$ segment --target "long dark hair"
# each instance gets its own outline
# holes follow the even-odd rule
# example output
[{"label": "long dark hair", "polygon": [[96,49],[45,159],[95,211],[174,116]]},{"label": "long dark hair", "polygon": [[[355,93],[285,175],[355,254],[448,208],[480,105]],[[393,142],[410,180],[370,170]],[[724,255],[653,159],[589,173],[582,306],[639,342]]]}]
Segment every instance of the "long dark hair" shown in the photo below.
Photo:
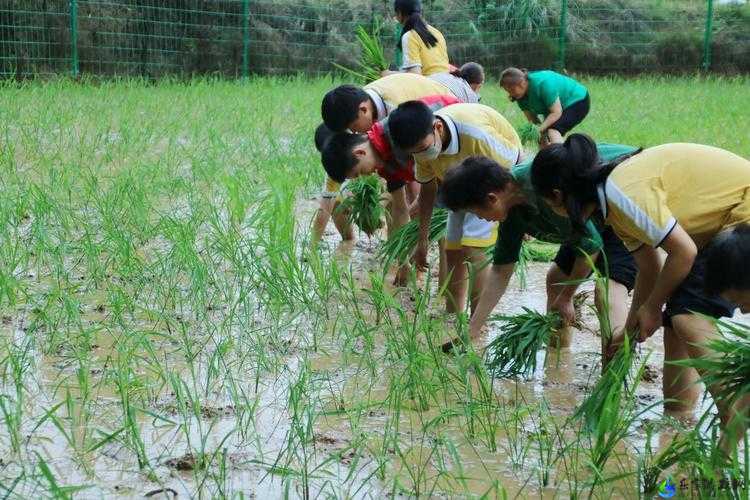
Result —
[{"label": "long dark hair", "polygon": [[606,163],[601,162],[595,142],[589,137],[583,134],[571,134],[563,144],[553,144],[541,150],[534,159],[531,170],[531,178],[534,189],[539,195],[552,199],[554,190],[559,190],[562,194],[563,201],[574,230],[583,232],[586,220],[583,215],[586,205],[598,202],[597,187],[605,181],[616,166],[642,150],[638,149]]},{"label": "long dark hair", "polygon": [[406,33],[411,30],[415,30],[423,41],[428,47],[432,47],[436,45],[438,41],[436,37],[429,31],[427,25],[421,15],[422,8],[420,0],[394,0],[394,11],[406,18],[401,34],[397,43],[397,47],[401,47],[401,40]]}]

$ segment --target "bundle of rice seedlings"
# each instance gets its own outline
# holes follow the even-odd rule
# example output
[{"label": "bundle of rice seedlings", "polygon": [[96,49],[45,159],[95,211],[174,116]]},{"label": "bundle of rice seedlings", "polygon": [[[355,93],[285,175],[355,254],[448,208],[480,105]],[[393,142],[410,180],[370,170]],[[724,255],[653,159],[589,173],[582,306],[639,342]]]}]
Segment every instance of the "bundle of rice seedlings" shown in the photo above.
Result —
[{"label": "bundle of rice seedlings", "polygon": [[[379,257],[386,265],[395,262],[401,264],[407,262],[416,247],[419,236],[419,219],[415,218],[397,230],[381,247],[379,251]],[[448,214],[448,210],[444,209],[435,209],[430,222],[429,235],[429,241],[435,241],[444,237],[446,230]]]},{"label": "bundle of rice seedlings", "polygon": [[625,335],[623,344],[607,365],[602,375],[587,398],[575,412],[574,418],[583,419],[587,430],[596,434],[601,434],[608,428],[615,428],[611,423],[619,421],[621,404],[626,393],[634,390],[635,381],[640,380],[641,373],[646,363],[642,363],[638,373],[632,376],[631,369],[637,355],[632,347],[632,341],[629,335]]},{"label": "bundle of rice seedlings", "polygon": [[553,333],[563,325],[557,313],[542,314],[524,307],[524,313],[510,316],[506,315],[496,315],[491,318],[505,322],[501,329],[501,334],[487,346],[486,363],[489,371],[494,377],[503,378],[521,375],[525,376],[533,372],[536,368],[536,353],[547,346]]},{"label": "bundle of rice seedlings", "polygon": [[360,177],[348,183],[344,190],[349,193],[336,210],[348,212],[348,218],[350,222],[356,225],[369,236],[373,234],[382,227],[385,211],[381,203],[383,191],[379,178],[375,175],[369,175]]},{"label": "bundle of rice seedlings", "polygon": [[714,352],[709,356],[697,359],[688,359],[671,362],[676,365],[693,367],[704,373],[702,380],[707,386],[718,386],[722,388],[721,395],[716,399],[729,404],[750,393],[750,326],[726,320],[713,320],[716,326],[720,336],[707,342],[706,347]]},{"label": "bundle of rice seedlings", "polygon": [[384,50],[379,38],[381,28],[380,24],[376,22],[371,35],[363,26],[358,26],[355,31],[356,36],[360,45],[361,53],[360,60],[357,62],[358,68],[354,69],[349,68],[333,63],[336,67],[361,80],[366,84],[381,78],[382,71],[387,70],[389,66]]},{"label": "bundle of rice seedlings", "polygon": [[539,130],[534,124],[527,122],[516,129],[523,144],[527,144],[538,145],[541,137]]},{"label": "bundle of rice seedlings", "polygon": [[524,241],[522,250],[526,255],[526,260],[536,262],[552,262],[559,249],[559,245],[550,243],[548,243],[533,239],[531,240]]}]

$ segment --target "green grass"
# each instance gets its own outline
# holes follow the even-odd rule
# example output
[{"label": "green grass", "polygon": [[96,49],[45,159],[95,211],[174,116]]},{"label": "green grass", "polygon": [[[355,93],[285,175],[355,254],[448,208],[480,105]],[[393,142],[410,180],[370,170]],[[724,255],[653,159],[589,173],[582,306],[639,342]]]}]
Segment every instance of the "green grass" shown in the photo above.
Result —
[{"label": "green grass", "polygon": [[[443,315],[432,278],[399,294],[389,288],[375,254],[380,238],[358,243],[351,258],[333,252],[309,253],[309,224],[324,177],[311,134],[319,121],[320,96],[339,81],[293,77],[227,81],[74,83],[64,80],[0,85],[0,422],[0,493],[4,498],[137,496],[172,489],[186,497],[240,498],[250,490],[273,497],[380,497],[388,495],[459,497],[633,495],[642,476],[652,487],[662,469],[678,467],[675,473],[708,474],[711,469],[712,436],[704,432],[689,461],[675,463],[675,453],[644,455],[637,411],[624,404],[612,432],[592,433],[557,407],[538,382],[494,380],[475,351],[446,357],[439,347],[456,333]],[[592,113],[581,128],[599,140],[646,146],[676,140],[707,142],[750,157],[747,79],[585,79],[592,94]],[[482,89],[483,99],[520,126],[524,117],[492,81]],[[536,264],[529,271],[537,283],[545,267]],[[740,464],[731,471],[748,477]]]}]

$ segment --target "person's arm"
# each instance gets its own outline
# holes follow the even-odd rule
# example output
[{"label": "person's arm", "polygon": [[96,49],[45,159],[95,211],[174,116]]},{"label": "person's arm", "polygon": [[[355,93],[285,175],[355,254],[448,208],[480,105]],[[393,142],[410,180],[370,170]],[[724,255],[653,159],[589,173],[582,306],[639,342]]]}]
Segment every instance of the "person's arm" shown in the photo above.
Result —
[{"label": "person's arm", "polygon": [[554,300],[550,302],[549,310],[558,312],[566,325],[572,325],[575,321],[575,310],[573,300],[575,293],[579,286],[581,281],[585,280],[591,272],[591,263],[596,261],[598,253],[590,255],[591,262],[584,256],[576,258],[570,274],[566,280],[568,283],[555,286],[557,293]]},{"label": "person's arm", "polygon": [[[638,330],[639,340],[644,341],[654,333],[661,325],[663,306],[674,291],[690,272],[697,253],[697,248],[693,240],[677,223],[670,233],[660,245],[666,251],[667,257],[651,288],[650,292],[641,304],[633,303],[626,327],[628,331]],[[635,254],[636,262],[639,266],[639,276],[644,273],[640,266],[648,257],[652,272],[654,268],[654,260],[658,261],[658,254],[654,248],[651,252],[641,253],[642,248]]]},{"label": "person's arm", "polygon": [[538,116],[532,112],[527,110],[523,110],[524,114],[529,122],[533,124],[537,124],[537,126],[540,122]]},{"label": "person's arm", "polygon": [[560,101],[559,96],[549,108],[549,113],[542,123],[540,124],[539,129],[542,134],[553,124],[562,116],[563,109]]},{"label": "person's arm", "polygon": [[[388,237],[391,238],[399,228],[408,223],[410,219],[407,206],[406,199],[405,187],[403,186],[391,192],[391,202],[389,206],[390,217],[387,223],[387,229]],[[395,285],[400,286],[405,284],[408,278],[409,266],[406,264],[401,266],[397,269],[394,281]]]},{"label": "person's arm", "polygon": [[515,263],[507,264],[493,264],[476,308],[470,320],[469,332],[472,339],[479,337],[488,317],[506,291],[515,267]]},{"label": "person's arm", "polygon": [[437,191],[437,181],[433,179],[422,186],[418,200],[419,212],[419,236],[414,256],[414,262],[419,269],[427,269],[427,256],[429,245],[429,229],[435,200]]}]

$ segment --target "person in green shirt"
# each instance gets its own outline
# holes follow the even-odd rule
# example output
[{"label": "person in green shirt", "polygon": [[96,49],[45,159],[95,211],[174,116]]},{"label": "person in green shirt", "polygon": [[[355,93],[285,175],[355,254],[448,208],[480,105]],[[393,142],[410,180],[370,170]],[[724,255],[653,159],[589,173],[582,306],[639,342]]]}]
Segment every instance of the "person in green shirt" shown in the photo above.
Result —
[{"label": "person in green shirt", "polygon": [[[547,275],[547,309],[557,311],[567,325],[573,324],[575,317],[573,298],[578,282],[592,273],[590,262],[594,261],[599,274],[610,277],[606,291],[597,286],[595,302],[600,312],[608,304],[607,312],[614,338],[624,326],[628,311],[627,298],[634,285],[636,272],[634,259],[611,229],[598,222],[588,221],[583,234],[576,234],[568,218],[556,214],[534,190],[531,181],[531,158],[516,166],[509,172],[498,168],[495,162],[487,158],[474,156],[467,159],[461,164],[448,172],[440,188],[440,199],[450,210],[467,210],[487,220],[502,221],[495,247],[491,271],[470,322],[470,336],[473,342],[478,341],[487,318],[505,292],[515,267],[525,235],[530,235],[541,241],[562,244]],[[602,159],[614,159],[633,152],[636,148],[618,145],[600,144],[596,146]],[[555,339],[560,347],[570,346],[569,332],[566,338]],[[444,350],[449,350],[461,341],[453,340],[444,345]],[[609,345],[602,345],[603,356],[608,352]]]},{"label": "person in green shirt", "polygon": [[587,89],[574,79],[550,70],[528,72],[527,70],[510,67],[502,72],[500,82],[512,100],[516,102],[531,123],[538,125],[541,134],[540,147],[550,143],[562,143],[565,135],[585,118],[590,109],[590,97]]}]

